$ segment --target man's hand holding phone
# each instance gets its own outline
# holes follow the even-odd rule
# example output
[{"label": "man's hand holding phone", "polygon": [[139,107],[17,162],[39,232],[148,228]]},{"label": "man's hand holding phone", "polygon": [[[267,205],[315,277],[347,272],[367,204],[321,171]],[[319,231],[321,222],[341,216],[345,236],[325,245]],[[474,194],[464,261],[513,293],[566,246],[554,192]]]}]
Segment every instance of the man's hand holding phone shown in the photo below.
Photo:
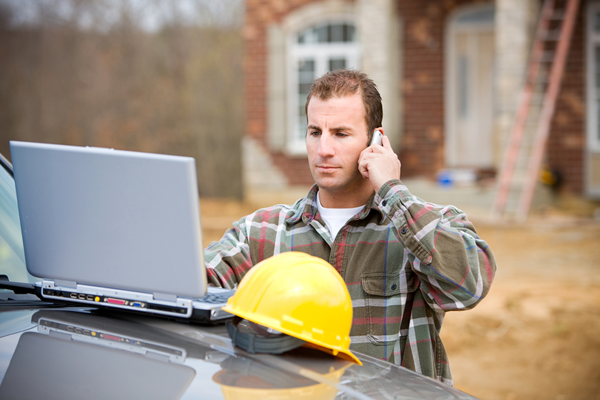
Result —
[{"label": "man's hand holding phone", "polygon": [[364,178],[369,179],[375,191],[378,192],[382,185],[388,181],[394,179],[400,179],[401,168],[401,164],[397,156],[394,152],[388,139],[378,128],[374,133],[371,145],[361,152],[358,162],[358,167],[360,172]]}]

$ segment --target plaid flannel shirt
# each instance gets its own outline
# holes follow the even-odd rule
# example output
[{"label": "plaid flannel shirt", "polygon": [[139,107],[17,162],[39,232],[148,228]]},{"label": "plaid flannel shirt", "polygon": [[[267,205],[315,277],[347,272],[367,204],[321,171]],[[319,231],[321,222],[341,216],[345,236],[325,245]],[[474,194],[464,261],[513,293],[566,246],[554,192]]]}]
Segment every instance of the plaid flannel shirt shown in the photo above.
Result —
[{"label": "plaid flannel shirt", "polygon": [[425,202],[411,194],[401,180],[393,180],[386,183],[369,201],[363,210],[346,223],[333,239],[316,208],[317,185],[313,186],[308,195],[292,205],[279,205],[259,210],[234,223],[219,242],[213,242],[205,251],[205,260],[210,284],[233,289],[251,267],[266,258],[286,251],[301,251],[327,260],[341,275],[345,281],[352,299],[353,313],[350,349],[398,364],[451,385],[452,381],[447,355],[439,336],[445,311],[472,309],[488,292],[497,267],[489,246],[478,237],[474,227],[463,212],[452,206],[441,206]]}]

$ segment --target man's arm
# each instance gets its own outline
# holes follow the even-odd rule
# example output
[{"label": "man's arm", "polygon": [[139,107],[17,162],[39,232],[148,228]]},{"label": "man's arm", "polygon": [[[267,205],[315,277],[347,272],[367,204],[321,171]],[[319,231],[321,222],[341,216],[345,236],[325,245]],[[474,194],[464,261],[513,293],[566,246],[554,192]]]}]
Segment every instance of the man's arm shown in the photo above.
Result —
[{"label": "man's arm", "polygon": [[211,243],[204,251],[205,264],[207,268],[207,275],[210,284],[216,287],[222,287],[231,289],[235,288],[247,271],[253,266],[246,234],[246,225],[245,220],[252,217],[246,217],[233,223],[233,227],[227,230],[220,241]]},{"label": "man's arm", "polygon": [[359,161],[359,169],[365,179],[369,179],[376,193],[376,202],[393,223],[397,237],[409,250],[408,260],[421,280],[421,289],[426,300],[433,309],[443,311],[473,308],[488,292],[496,270],[495,259],[487,243],[477,236],[474,226],[467,218],[466,214],[452,206],[442,207],[425,202],[412,195],[400,180],[401,164],[391,146],[388,138],[384,135],[381,146],[370,146],[362,152]]},{"label": "man's arm", "polygon": [[440,206],[425,202],[411,194],[404,184],[399,180],[391,180],[382,186],[375,199],[384,213],[388,216],[395,226],[396,235],[410,251],[409,259],[415,272],[421,280],[421,288],[426,300],[433,309],[443,311],[469,309],[475,306],[488,292],[496,270],[495,258],[486,242],[477,236],[474,226],[463,212],[452,206]]}]

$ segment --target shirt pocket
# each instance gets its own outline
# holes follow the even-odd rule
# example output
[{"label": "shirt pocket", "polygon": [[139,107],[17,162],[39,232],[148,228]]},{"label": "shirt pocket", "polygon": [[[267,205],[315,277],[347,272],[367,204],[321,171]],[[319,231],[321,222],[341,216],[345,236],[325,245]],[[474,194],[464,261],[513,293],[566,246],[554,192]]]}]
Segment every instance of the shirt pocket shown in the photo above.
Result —
[{"label": "shirt pocket", "polygon": [[365,294],[365,313],[367,329],[367,337],[373,345],[389,346],[403,336],[407,336],[408,330],[404,333],[401,329],[401,324],[408,296],[418,288],[418,279],[412,274],[403,270],[398,272],[392,273],[369,272],[362,275],[362,287]]}]

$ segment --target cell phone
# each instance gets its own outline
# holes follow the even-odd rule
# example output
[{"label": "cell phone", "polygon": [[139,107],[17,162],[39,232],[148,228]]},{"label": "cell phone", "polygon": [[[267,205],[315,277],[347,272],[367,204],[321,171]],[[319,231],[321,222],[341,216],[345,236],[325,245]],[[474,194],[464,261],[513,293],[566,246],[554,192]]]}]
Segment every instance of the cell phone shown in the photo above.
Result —
[{"label": "cell phone", "polygon": [[382,139],[383,135],[381,131],[377,129],[377,130],[374,131],[372,139],[370,145],[376,144],[381,145],[382,145]]}]

